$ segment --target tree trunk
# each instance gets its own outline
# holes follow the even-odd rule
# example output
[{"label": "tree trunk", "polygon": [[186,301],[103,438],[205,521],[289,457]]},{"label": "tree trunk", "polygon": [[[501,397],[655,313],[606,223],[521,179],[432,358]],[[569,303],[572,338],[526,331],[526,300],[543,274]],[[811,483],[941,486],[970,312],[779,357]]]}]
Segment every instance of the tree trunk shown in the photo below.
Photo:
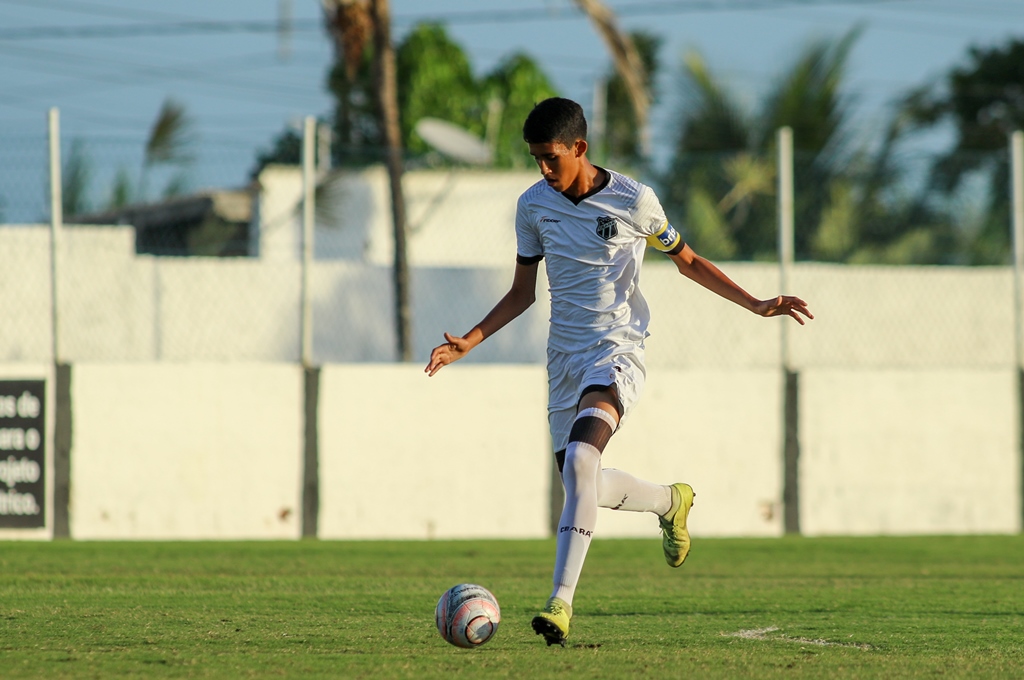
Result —
[{"label": "tree trunk", "polygon": [[381,128],[385,142],[386,158],[391,191],[394,241],[394,263],[393,278],[394,282],[397,355],[398,361],[410,361],[412,357],[409,294],[409,278],[407,252],[405,203],[402,188],[403,154],[398,114],[395,58],[390,36],[390,13],[388,0],[371,0],[374,29],[374,74],[379,106]]},{"label": "tree trunk", "polygon": [[650,98],[646,84],[646,71],[639,54],[630,36],[619,29],[613,12],[601,0],[575,0],[576,4],[585,12],[596,27],[611,55],[617,72],[623,80],[631,100],[640,134],[641,153],[646,161],[649,156],[648,112],[650,107]]}]

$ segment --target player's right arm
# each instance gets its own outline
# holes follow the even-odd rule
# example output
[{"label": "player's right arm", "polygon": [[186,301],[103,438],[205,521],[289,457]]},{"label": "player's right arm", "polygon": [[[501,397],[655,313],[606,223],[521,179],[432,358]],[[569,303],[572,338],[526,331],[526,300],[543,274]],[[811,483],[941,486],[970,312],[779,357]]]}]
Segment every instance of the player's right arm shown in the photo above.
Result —
[{"label": "player's right arm", "polygon": [[433,349],[425,371],[429,376],[433,376],[444,366],[462,358],[485,339],[489,337],[527,310],[535,301],[538,270],[538,262],[534,261],[527,264],[517,262],[513,282],[509,291],[478,324],[463,336],[453,336],[445,331],[444,335],[446,342]]}]

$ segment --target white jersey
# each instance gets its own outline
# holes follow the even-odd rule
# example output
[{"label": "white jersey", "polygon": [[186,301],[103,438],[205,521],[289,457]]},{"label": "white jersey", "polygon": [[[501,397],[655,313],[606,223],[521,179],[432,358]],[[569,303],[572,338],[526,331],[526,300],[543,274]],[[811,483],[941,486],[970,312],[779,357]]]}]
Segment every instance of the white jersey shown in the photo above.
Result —
[{"label": "white jersey", "polygon": [[517,207],[516,226],[518,257],[525,262],[545,258],[551,301],[549,348],[561,352],[580,352],[605,341],[640,344],[646,338],[650,315],[648,306],[639,288],[640,268],[646,246],[650,244],[664,251],[678,251],[680,237],[667,222],[662,206],[651,188],[616,172],[606,170],[608,183],[586,195],[577,203],[540,181],[521,195]]}]

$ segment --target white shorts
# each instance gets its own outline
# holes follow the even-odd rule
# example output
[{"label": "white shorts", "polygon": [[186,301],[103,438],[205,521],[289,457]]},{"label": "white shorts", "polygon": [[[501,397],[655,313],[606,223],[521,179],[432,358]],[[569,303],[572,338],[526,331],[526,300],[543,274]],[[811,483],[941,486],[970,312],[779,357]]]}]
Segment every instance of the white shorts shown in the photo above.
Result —
[{"label": "white shorts", "polygon": [[566,448],[582,392],[586,387],[615,385],[620,403],[620,428],[640,397],[645,383],[644,350],[642,345],[604,342],[583,353],[563,353],[549,349],[547,353],[548,363],[549,400],[548,407],[549,424],[554,452]]}]

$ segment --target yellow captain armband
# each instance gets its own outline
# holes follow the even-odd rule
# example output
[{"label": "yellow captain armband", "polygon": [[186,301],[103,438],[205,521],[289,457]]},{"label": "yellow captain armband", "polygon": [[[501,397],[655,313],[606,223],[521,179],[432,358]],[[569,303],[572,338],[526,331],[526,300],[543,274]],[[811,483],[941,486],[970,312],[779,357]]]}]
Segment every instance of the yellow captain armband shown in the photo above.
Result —
[{"label": "yellow captain armband", "polygon": [[646,237],[647,244],[652,247],[662,252],[670,254],[677,254],[682,248],[682,239],[678,232],[666,221],[663,226],[654,234]]}]

